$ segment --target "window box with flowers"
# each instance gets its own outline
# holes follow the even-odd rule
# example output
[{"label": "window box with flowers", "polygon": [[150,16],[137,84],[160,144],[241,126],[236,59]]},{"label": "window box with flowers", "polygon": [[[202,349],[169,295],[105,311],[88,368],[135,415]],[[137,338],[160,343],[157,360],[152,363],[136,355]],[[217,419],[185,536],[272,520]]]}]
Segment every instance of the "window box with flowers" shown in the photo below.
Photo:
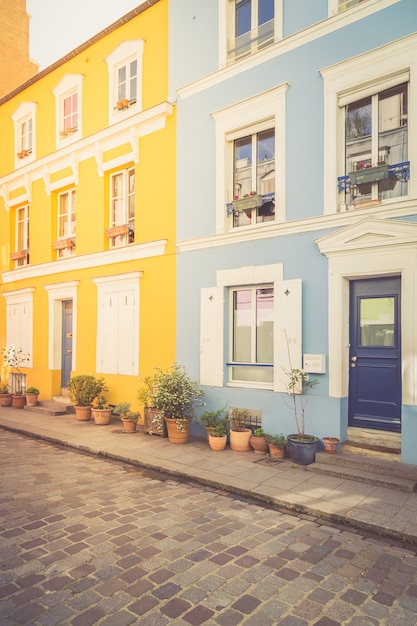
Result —
[{"label": "window box with flowers", "polygon": [[109,238],[114,238],[116,237],[125,235],[129,233],[129,225],[126,224],[112,227],[106,229],[106,236]]},{"label": "window box with flowers", "polygon": [[389,165],[384,162],[378,162],[376,165],[360,163],[356,165],[355,171],[349,173],[350,181],[352,185],[360,185],[360,184],[377,182],[384,179],[387,179],[389,175]]},{"label": "window box with flowers", "polygon": [[54,242],[53,243],[53,248],[56,250],[71,249],[75,246],[75,242],[72,238],[69,238],[65,239],[60,239]]},{"label": "window box with flowers", "polygon": [[232,202],[234,212],[235,211],[241,211],[249,209],[256,208],[262,205],[263,201],[263,197],[261,194],[257,194],[254,190],[248,194],[245,194],[241,199],[235,196]]},{"label": "window box with flowers", "polygon": [[26,259],[27,255],[27,251],[25,250],[19,250],[21,251],[17,251],[10,254],[10,260],[15,261]]}]

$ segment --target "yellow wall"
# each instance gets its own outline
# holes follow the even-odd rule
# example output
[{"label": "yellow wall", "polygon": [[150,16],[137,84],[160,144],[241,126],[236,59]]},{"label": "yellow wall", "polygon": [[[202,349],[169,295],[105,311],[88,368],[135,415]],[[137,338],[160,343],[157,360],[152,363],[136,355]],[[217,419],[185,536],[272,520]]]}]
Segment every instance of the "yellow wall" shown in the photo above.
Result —
[{"label": "yellow wall", "polygon": [[[84,153],[78,164],[76,231],[76,258],[82,260],[78,268],[66,270],[66,259],[57,260],[52,244],[57,238],[57,210],[58,192],[68,189],[68,185],[58,186],[71,172],[67,161],[59,169],[60,150],[56,150],[55,107],[54,87],[68,74],[84,75],[82,94],[82,140],[70,146],[76,157],[85,144],[94,148],[96,135],[108,127],[109,78],[106,58],[122,41],[141,38],[145,40],[143,59],[142,112],[166,101],[168,90],[167,0],[162,0],[130,21],[108,34],[77,56],[51,71],[0,107],[0,190],[5,182],[10,191],[9,199],[21,195],[21,189],[13,188],[14,180],[19,181],[20,171],[14,172],[14,128],[11,116],[23,102],[36,102],[36,161],[21,168],[30,182],[30,271],[26,267],[15,270],[8,255],[14,251],[15,211],[19,204],[6,210],[4,198],[0,196],[0,267],[3,279],[0,285],[1,293],[33,288],[33,368],[27,370],[27,384],[41,388],[41,401],[60,393],[60,371],[48,369],[48,293],[45,286],[78,281],[77,296],[76,374],[95,373],[96,355],[97,288],[92,279],[140,271],[140,336],[139,377],[150,374],[155,366],[168,367],[175,359],[175,109],[167,115],[164,127],[137,138],[139,161],[134,165],[132,157],[122,167],[135,166],[135,246],[159,240],[167,240],[164,254],[149,258],[136,253],[128,260],[107,264],[106,257],[109,253],[109,241],[104,231],[109,225],[109,175],[117,166],[99,176],[92,148],[88,157]],[[139,384],[138,376],[107,375],[108,401],[113,404],[127,400],[137,409],[136,395]],[[0,296],[0,348],[6,344],[6,299]],[[105,161],[129,153],[132,146],[122,141],[103,156]],[[58,187],[48,193],[40,168],[45,161],[53,170],[48,182]]]}]

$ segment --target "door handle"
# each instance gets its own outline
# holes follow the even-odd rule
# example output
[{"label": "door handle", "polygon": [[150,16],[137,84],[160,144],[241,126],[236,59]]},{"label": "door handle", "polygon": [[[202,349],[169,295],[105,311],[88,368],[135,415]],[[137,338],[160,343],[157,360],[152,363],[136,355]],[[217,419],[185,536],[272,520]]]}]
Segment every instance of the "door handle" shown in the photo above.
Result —
[{"label": "door handle", "polygon": [[67,349],[67,353],[72,353],[72,349]]},{"label": "door handle", "polygon": [[357,360],[357,356],[352,356],[351,359],[352,362],[356,362]]}]

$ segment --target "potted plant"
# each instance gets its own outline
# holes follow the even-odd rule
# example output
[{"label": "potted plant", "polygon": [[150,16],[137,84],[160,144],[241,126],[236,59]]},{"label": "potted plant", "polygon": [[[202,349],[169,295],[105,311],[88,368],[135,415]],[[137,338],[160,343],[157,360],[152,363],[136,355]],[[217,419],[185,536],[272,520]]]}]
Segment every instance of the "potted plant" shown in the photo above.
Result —
[{"label": "potted plant", "polygon": [[194,407],[199,404],[204,393],[197,381],[191,379],[184,366],[175,362],[167,369],[156,368],[156,372],[148,380],[148,402],[158,412],[152,423],[154,428],[161,428],[161,421],[164,420],[167,426],[168,438],[171,443],[182,444],[188,442],[190,426],[193,414]]},{"label": "potted plant", "polygon": [[389,165],[384,162],[386,161],[379,161],[375,164],[369,163],[357,163],[355,166],[355,170],[349,173],[350,181],[352,185],[357,185],[376,182],[388,178],[389,174]]},{"label": "potted plant", "polygon": [[166,424],[159,410],[153,406],[154,400],[154,389],[155,375],[144,377],[142,387],[139,389],[137,397],[140,403],[144,408],[144,432],[146,433],[159,435],[163,437],[167,437],[167,429]]},{"label": "potted plant", "polygon": [[1,350],[3,357],[3,361],[4,365],[11,368],[14,380],[12,386],[12,405],[16,408],[23,408],[26,403],[26,398],[23,393],[23,385],[24,375],[21,369],[29,360],[29,354],[25,353],[21,347],[17,348],[12,344]]},{"label": "potted plant", "polygon": [[139,412],[131,412],[131,404],[127,402],[120,402],[114,409],[114,414],[119,415],[123,425],[123,432],[127,433],[131,433],[136,432],[137,423],[139,416]]},{"label": "potted plant", "polygon": [[251,451],[250,440],[252,432],[248,425],[250,416],[247,409],[232,408],[230,412],[230,448],[235,451]]},{"label": "potted plant", "polygon": [[104,378],[102,377],[96,377],[93,375],[78,375],[70,378],[68,385],[69,396],[74,405],[76,416],[80,421],[87,421],[91,419],[91,409],[94,399],[99,396],[102,392],[107,391]]},{"label": "potted plant", "polygon": [[7,406],[11,406],[12,402],[12,395],[10,392],[9,386],[7,383],[3,382],[0,381],[0,406],[7,407]]},{"label": "potted plant", "polygon": [[225,427],[228,422],[228,416],[224,408],[213,411],[205,411],[200,417],[196,419],[196,423],[201,424],[205,427],[207,439],[212,431],[215,431],[219,423],[225,424]]},{"label": "potted plant", "polygon": [[241,198],[238,196],[234,196],[232,203],[234,211],[239,211],[246,210],[262,206],[263,201],[263,197],[255,191],[251,191],[250,193],[246,194]]},{"label": "potted plant", "polygon": [[26,395],[26,405],[29,406],[36,406],[38,401],[38,397],[40,392],[36,387],[32,386],[26,388],[25,397]]},{"label": "potted plant", "polygon": [[256,454],[265,454],[268,450],[268,445],[265,433],[262,428],[256,428],[252,433],[250,440],[250,444]]},{"label": "potted plant", "polygon": [[107,403],[106,398],[102,392],[95,398],[91,409],[91,413],[96,425],[108,425],[111,421],[111,417],[112,409]]},{"label": "potted plant", "polygon": [[216,451],[220,451],[225,449],[227,442],[227,417],[225,418],[219,418],[216,423],[216,427],[210,427],[208,431],[208,441],[211,449]]},{"label": "potted plant", "polygon": [[285,452],[287,445],[287,441],[286,437],[282,434],[275,434],[273,435],[267,435],[266,438],[268,445],[269,449],[269,453],[271,457],[280,458],[285,458]]},{"label": "potted plant", "polygon": [[322,440],[325,452],[329,453],[330,454],[335,454],[337,453],[340,441],[339,438],[333,437],[322,437]]}]

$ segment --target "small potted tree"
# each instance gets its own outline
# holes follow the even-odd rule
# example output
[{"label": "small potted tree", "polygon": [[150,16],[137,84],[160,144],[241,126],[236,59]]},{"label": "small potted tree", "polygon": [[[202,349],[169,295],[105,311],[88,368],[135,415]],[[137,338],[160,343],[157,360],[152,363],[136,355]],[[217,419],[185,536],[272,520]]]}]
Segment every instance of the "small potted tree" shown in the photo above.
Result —
[{"label": "small potted tree", "polygon": [[70,398],[74,405],[76,418],[81,421],[89,421],[91,418],[91,410],[92,404],[95,398],[105,391],[108,391],[103,377],[96,377],[93,375],[78,375],[71,378],[68,384],[68,389]]},{"label": "small potted tree", "polygon": [[227,417],[225,418],[219,418],[216,423],[216,427],[211,427],[208,431],[208,441],[211,449],[216,451],[220,451],[225,449],[227,442],[227,430],[228,426]]},{"label": "small potted tree", "polygon": [[23,391],[25,376],[21,368],[25,366],[25,364],[29,362],[29,354],[24,352],[21,347],[17,348],[12,344],[1,350],[3,357],[3,361],[4,365],[12,369],[13,382],[12,383],[12,405],[16,408],[23,409],[26,403],[26,398]]},{"label": "small potted tree", "polygon": [[128,433],[132,433],[136,432],[137,423],[139,416],[139,412],[135,412],[131,411],[131,404],[127,402],[120,402],[114,409],[114,414],[119,415],[123,425],[123,432]]},{"label": "small potted tree", "polygon": [[249,417],[250,419],[249,411],[246,409],[232,408],[230,412],[230,449],[236,451],[251,451],[250,439],[252,432],[249,426]]},{"label": "small potted tree", "polygon": [[195,420],[197,424],[202,424],[206,431],[206,435],[208,439],[210,433],[216,431],[218,424],[221,423],[228,424],[228,416],[224,408],[213,411],[206,411],[200,416]]},{"label": "small potted tree", "polygon": [[102,392],[94,399],[93,404],[91,409],[91,413],[96,425],[106,425],[110,424],[111,420],[112,409],[107,403],[106,398]]}]

